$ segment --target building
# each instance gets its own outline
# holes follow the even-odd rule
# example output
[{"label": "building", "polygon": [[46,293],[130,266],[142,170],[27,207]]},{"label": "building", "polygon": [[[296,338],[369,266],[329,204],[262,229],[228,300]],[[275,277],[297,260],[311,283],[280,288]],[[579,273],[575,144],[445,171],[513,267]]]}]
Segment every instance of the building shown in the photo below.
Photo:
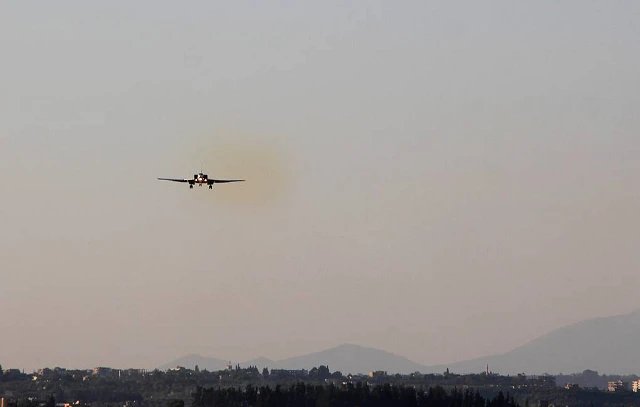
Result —
[{"label": "building", "polygon": [[388,376],[387,371],[372,371],[368,373],[368,377],[371,378],[387,377]]},{"label": "building", "polygon": [[612,392],[622,391],[628,388],[628,384],[620,380],[617,381],[614,381],[608,382],[607,391]]},{"label": "building", "polygon": [[638,392],[640,389],[640,380],[635,380],[637,381],[632,381],[632,391],[634,392]]},{"label": "building", "polygon": [[2,397],[4,398],[0,398],[0,407],[17,407],[17,402],[15,401],[12,402],[8,400],[9,399]]},{"label": "building", "polygon": [[112,376],[113,372],[113,368],[103,367],[95,367],[93,370],[93,375],[96,376],[101,377],[105,377]]}]

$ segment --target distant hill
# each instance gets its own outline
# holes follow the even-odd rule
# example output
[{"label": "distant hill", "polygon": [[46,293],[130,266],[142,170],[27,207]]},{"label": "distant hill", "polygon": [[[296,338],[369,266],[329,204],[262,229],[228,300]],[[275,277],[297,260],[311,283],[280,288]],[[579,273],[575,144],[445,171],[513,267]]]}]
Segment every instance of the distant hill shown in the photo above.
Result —
[{"label": "distant hill", "polygon": [[[427,368],[404,357],[380,350],[350,344],[346,344],[311,354],[275,361],[262,357],[239,364],[242,368],[251,365],[257,366],[260,370],[266,367],[270,369],[305,369],[309,370],[320,365],[327,365],[332,372],[340,371],[344,374],[353,373],[359,373],[366,374],[370,372],[379,370],[386,371],[390,374],[401,373],[411,373],[417,371],[423,371]],[[178,366],[193,369],[196,364],[202,369],[215,370],[224,369],[228,362],[220,359],[208,358],[197,355],[190,355],[162,365],[159,369],[164,370]]]},{"label": "distant hill", "polygon": [[210,357],[205,357],[196,354],[192,354],[176,359],[157,368],[160,370],[167,370],[179,366],[190,369],[195,369],[196,364],[200,370],[217,371],[225,369],[229,361],[227,361]]},{"label": "distant hill", "polygon": [[371,371],[381,370],[390,373],[397,373],[406,374],[418,371],[425,370],[425,366],[414,362],[404,357],[380,350],[351,344],[345,344],[326,350],[306,355],[281,360],[276,363],[277,368],[286,369],[298,369],[303,368],[307,370],[322,365],[327,365],[332,372],[339,371],[344,374],[353,373],[361,373],[365,374]]},{"label": "distant hill", "polygon": [[500,374],[567,374],[593,370],[602,373],[627,375],[640,373],[640,353],[637,348],[640,341],[640,309],[628,314],[590,319],[563,327],[540,337],[504,354],[491,356],[446,365],[430,366],[426,372],[440,373],[448,368],[454,373],[476,373],[484,371],[486,364],[493,371]]}]

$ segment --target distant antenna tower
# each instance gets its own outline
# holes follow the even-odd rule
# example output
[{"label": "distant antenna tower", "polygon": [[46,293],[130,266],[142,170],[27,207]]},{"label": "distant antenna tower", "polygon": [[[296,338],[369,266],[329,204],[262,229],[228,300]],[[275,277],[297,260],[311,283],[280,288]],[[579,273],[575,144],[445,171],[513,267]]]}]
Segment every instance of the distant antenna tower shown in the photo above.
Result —
[{"label": "distant antenna tower", "polygon": [[486,368],[486,375],[489,376],[489,366],[487,363]]}]

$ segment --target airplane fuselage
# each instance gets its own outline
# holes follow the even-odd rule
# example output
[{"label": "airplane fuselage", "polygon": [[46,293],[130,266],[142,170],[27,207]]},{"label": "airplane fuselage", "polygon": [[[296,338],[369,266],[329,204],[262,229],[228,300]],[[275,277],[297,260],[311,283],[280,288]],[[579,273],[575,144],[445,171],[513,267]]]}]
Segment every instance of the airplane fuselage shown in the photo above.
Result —
[{"label": "airplane fuselage", "polygon": [[208,176],[206,174],[200,173],[198,174],[194,174],[194,176],[193,178],[195,183],[197,183],[202,184],[207,183]]},{"label": "airplane fuselage", "polygon": [[[194,174],[193,179],[189,181],[190,186],[191,188],[194,184],[198,184],[201,188],[202,185],[207,185],[208,183],[208,175],[203,173],[197,173],[199,174]],[[212,185],[209,186],[212,187]]]}]

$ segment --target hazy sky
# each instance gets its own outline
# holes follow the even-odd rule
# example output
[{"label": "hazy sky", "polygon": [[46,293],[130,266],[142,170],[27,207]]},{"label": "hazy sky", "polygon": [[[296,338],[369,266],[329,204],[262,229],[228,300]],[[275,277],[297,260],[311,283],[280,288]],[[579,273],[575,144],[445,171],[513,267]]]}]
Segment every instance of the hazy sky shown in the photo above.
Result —
[{"label": "hazy sky", "polygon": [[[45,2],[3,1],[0,8],[0,170],[3,175],[0,209],[0,363],[5,367],[154,367],[190,352],[240,362],[258,356],[285,358],[349,342],[384,349],[426,364],[445,363],[507,351],[552,329],[585,318],[622,313],[639,307],[640,135],[640,1],[319,1],[223,2],[113,1],[100,3],[79,1]],[[190,190],[187,185],[158,181],[156,177],[189,177],[201,167],[213,177],[247,178],[247,182]]]}]

